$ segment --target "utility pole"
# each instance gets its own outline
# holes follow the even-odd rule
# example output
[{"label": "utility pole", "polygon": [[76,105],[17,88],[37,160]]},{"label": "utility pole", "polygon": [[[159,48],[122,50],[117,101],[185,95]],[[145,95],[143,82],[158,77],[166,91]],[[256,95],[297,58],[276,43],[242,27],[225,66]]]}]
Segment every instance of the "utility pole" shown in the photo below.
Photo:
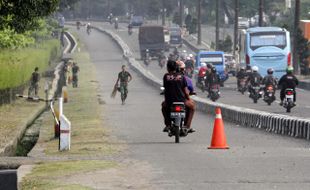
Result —
[{"label": "utility pole", "polygon": [[165,4],[165,0],[162,0],[162,7],[161,11],[162,15],[162,25],[165,26],[165,22],[166,12]]},{"label": "utility pole", "polygon": [[294,26],[294,42],[293,40],[294,45],[293,52],[293,65],[295,74],[299,74],[299,58],[298,54],[297,49],[298,44],[297,39],[298,32],[300,19],[300,0],[295,0],[295,9]]},{"label": "utility pole", "polygon": [[198,14],[197,19],[198,17],[197,21],[198,19],[197,23],[198,21],[198,35],[197,33],[198,37],[197,44],[200,45],[201,45],[201,40],[202,42],[201,35],[201,0],[198,0]]},{"label": "utility pole", "polygon": [[183,21],[184,9],[184,5],[183,0],[180,0],[180,19],[179,24],[180,22],[180,27],[183,27]]},{"label": "utility pole", "polygon": [[234,0],[235,2],[235,15],[234,30],[234,39],[233,54],[235,58],[236,56],[236,49],[238,42],[238,27],[239,23],[238,25],[239,9],[239,0]]},{"label": "utility pole", "polygon": [[219,46],[219,1],[221,0],[216,0],[216,27],[215,32],[216,36],[215,39],[216,37],[215,42],[216,46],[216,50],[218,50]]},{"label": "utility pole", "polygon": [[264,14],[263,16],[264,12],[264,0],[259,0],[259,27],[262,27],[263,25],[263,18]]}]

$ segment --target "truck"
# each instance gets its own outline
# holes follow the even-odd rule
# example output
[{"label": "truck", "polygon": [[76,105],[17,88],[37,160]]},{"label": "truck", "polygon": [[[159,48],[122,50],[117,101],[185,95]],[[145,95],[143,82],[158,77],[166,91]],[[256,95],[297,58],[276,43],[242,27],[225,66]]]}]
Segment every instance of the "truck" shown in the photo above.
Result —
[{"label": "truck", "polygon": [[147,49],[148,50],[150,57],[160,57],[163,53],[165,50],[166,45],[165,42],[164,28],[163,26],[159,26],[153,25],[155,26],[149,25],[145,25],[147,26],[141,26],[139,29],[139,43],[141,59],[144,59],[146,56]]},{"label": "truck", "polygon": [[310,20],[300,20],[300,24],[299,26],[303,33],[304,37],[304,38],[308,39],[309,42],[310,40]]}]

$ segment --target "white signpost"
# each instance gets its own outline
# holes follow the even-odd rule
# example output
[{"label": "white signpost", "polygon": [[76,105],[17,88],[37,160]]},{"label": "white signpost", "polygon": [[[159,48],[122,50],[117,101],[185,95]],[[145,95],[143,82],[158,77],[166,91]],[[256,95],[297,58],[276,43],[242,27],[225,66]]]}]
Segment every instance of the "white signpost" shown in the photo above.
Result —
[{"label": "white signpost", "polygon": [[71,138],[71,123],[66,117],[63,113],[63,98],[59,98],[59,112],[60,130],[59,147],[59,151],[66,151],[70,150]]}]

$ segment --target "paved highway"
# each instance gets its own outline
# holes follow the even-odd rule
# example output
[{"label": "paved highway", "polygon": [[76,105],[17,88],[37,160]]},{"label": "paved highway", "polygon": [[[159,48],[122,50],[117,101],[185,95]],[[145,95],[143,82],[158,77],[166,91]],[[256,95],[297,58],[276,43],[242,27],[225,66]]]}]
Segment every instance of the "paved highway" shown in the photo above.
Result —
[{"label": "paved highway", "polygon": [[[280,99],[279,96],[279,91],[277,91],[277,101],[270,106],[268,106],[261,98],[258,102],[258,104],[254,104],[252,100],[246,95],[241,95],[236,89],[236,79],[231,76],[229,80],[225,83],[225,87],[221,89],[221,98],[217,101],[226,104],[232,105],[264,111],[272,112],[273,113],[282,114],[300,117],[309,118],[310,114],[310,91],[299,89],[297,91],[297,102],[298,106],[293,108],[291,113],[286,113],[286,110],[282,107],[278,105]],[[111,30],[119,35],[129,46],[133,52],[138,61],[140,58],[138,40],[138,29],[135,27],[133,35],[129,36],[126,29],[124,25],[121,25],[120,29],[116,31],[111,25],[104,23],[96,23],[96,26]],[[158,61],[153,61],[148,67],[144,66],[156,76],[161,79],[163,75],[166,71],[165,68],[161,69],[158,65]],[[202,97],[206,97],[206,93],[203,93],[197,88],[198,96]],[[181,50],[185,49],[188,52],[193,52],[188,48],[184,46]],[[141,61],[139,62],[143,65]]]},{"label": "paved highway", "polygon": [[[150,181],[148,186],[138,188],[133,183],[130,189],[176,189],[180,190],[223,189],[249,189],[258,190],[279,189],[283,190],[302,189],[309,189],[310,177],[310,161],[309,142],[303,140],[275,135],[259,130],[239,126],[225,121],[225,128],[230,150],[208,150],[213,126],[212,125],[214,117],[198,111],[194,117],[193,126],[199,131],[181,140],[181,144],[174,144],[172,138],[161,132],[163,125],[160,109],[160,105],[163,98],[159,95],[158,91],[143,81],[141,77],[130,70],[134,78],[129,87],[129,96],[126,105],[122,106],[119,98],[111,99],[110,94],[121,66],[126,63],[122,58],[121,52],[111,39],[103,34],[93,30],[89,37],[83,29],[77,32],[89,52],[93,63],[96,67],[100,94],[105,102],[103,116],[105,120],[113,129],[112,134],[127,144],[128,148],[124,154],[127,158],[140,161],[149,167],[143,169]],[[150,69],[156,68],[157,73],[163,72],[154,65]],[[120,31],[121,36],[126,37],[125,32]],[[140,179],[146,176],[135,176]],[[137,170],[142,169],[137,165]]]}]

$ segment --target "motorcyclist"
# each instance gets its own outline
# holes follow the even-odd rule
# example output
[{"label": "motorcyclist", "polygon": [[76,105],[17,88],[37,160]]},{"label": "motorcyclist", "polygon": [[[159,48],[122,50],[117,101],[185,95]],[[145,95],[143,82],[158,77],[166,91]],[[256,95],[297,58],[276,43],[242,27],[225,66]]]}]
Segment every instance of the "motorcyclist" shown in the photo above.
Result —
[{"label": "motorcyclist", "polygon": [[239,90],[241,80],[246,79],[248,77],[248,73],[246,71],[245,67],[241,67],[236,76],[237,80],[237,85]]},{"label": "motorcyclist", "polygon": [[198,82],[197,80],[198,84],[201,84],[204,79],[204,78],[206,75],[207,69],[208,71],[207,64],[205,63],[201,63],[201,66],[198,72]]},{"label": "motorcyclist", "polygon": [[81,22],[79,21],[77,21],[76,24],[78,31],[80,28]]},{"label": "motorcyclist", "polygon": [[207,87],[208,91],[208,98],[210,95],[210,93],[213,85],[219,85],[220,83],[220,77],[215,67],[213,67],[211,68],[211,72],[208,72],[210,73],[206,76],[206,80],[205,82],[208,88]]},{"label": "motorcyclist", "polygon": [[188,132],[194,132],[195,130],[191,128],[191,123],[195,110],[195,105],[194,101],[190,99],[189,94],[189,92],[187,88],[187,83],[185,77],[180,73],[176,72],[177,68],[177,65],[175,61],[169,60],[167,63],[167,69],[168,73],[165,74],[163,78],[163,82],[165,90],[164,93],[165,97],[165,101],[162,104],[162,113],[164,117],[166,127],[164,128],[163,132],[168,132],[171,124],[170,119],[170,108],[174,101],[175,102],[184,102],[187,112],[185,120],[185,124],[184,127],[188,129]]},{"label": "motorcyclist", "polygon": [[89,23],[88,22],[86,26],[87,32],[90,32],[91,28],[91,24]]},{"label": "motorcyclist", "polygon": [[247,80],[247,81],[250,85],[249,86],[249,91],[251,95],[253,91],[253,87],[257,86],[261,86],[259,85],[261,84],[263,79],[261,75],[258,73],[259,69],[257,66],[253,66],[252,68],[252,72],[249,76]]},{"label": "motorcyclist", "polygon": [[267,71],[267,75],[263,78],[262,83],[264,86],[265,84],[265,90],[264,88],[265,92],[267,90],[266,88],[271,85],[272,85],[274,89],[275,89],[275,88],[277,84],[276,78],[273,75],[274,70],[271,68],[270,67]]},{"label": "motorcyclist", "polygon": [[129,23],[128,26],[128,32],[129,34],[132,33],[132,29],[133,29],[132,23]]},{"label": "motorcyclist", "polygon": [[297,78],[293,75],[293,67],[288,67],[286,71],[288,73],[284,75],[283,75],[279,81],[278,85],[281,86],[280,97],[281,101],[280,103],[281,107],[283,105],[283,101],[285,97],[285,90],[288,89],[293,89],[294,91],[294,105],[296,101],[296,91],[295,89],[299,82]]},{"label": "motorcyclist", "polygon": [[114,28],[117,29],[118,29],[118,18],[115,18],[114,24]]}]

